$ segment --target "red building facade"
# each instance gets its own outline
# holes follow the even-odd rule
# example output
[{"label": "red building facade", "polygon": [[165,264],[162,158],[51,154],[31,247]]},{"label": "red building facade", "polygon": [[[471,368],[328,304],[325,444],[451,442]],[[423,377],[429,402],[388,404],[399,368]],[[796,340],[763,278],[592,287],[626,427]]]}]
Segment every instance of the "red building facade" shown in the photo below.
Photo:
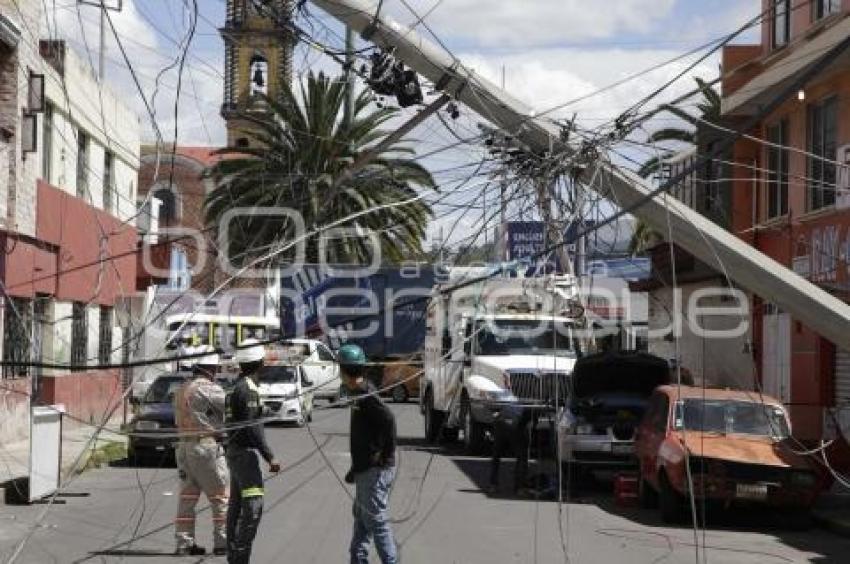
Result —
[{"label": "red building facade", "polygon": [[[723,51],[723,116],[730,128],[750,118],[784,92],[788,94],[781,104],[733,147],[731,230],[769,256],[845,301],[850,299],[850,175],[842,163],[850,163],[850,48],[846,47],[850,36],[850,0],[813,0],[809,2],[763,0],[762,44],[728,46]],[[758,376],[764,390],[790,405],[796,435],[813,441],[828,433],[832,413],[837,412],[846,430],[850,421],[850,329],[846,343],[829,342],[762,297],[752,297],[753,353]],[[796,80],[807,72],[812,78],[799,89],[794,88]]]}]

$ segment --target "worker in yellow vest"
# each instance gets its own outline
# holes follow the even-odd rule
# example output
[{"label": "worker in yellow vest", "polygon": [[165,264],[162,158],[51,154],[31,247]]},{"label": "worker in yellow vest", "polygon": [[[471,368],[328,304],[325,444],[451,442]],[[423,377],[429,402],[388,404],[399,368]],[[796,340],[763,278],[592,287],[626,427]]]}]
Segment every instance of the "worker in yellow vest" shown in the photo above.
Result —
[{"label": "worker in yellow vest", "polygon": [[248,338],[242,342],[235,354],[235,359],[240,368],[240,375],[228,400],[228,440],[226,456],[231,475],[231,496],[228,512],[228,564],[249,564],[253,543],[262,517],[264,494],[264,482],[259,460],[262,456],[272,473],[280,472],[280,466],[266,440],[262,416],[262,407],[257,380],[265,360],[265,347],[255,339]]},{"label": "worker in yellow vest", "polygon": [[195,508],[201,493],[205,494],[211,504],[213,527],[213,554],[225,555],[227,546],[226,529],[229,477],[228,469],[222,444],[225,415],[225,391],[215,380],[219,364],[219,357],[210,345],[195,348],[195,354],[208,353],[197,360],[193,367],[193,377],[175,395],[175,418],[180,439],[176,451],[176,458],[180,481],[180,491],[177,516],[175,520],[176,555],[204,555],[207,551],[195,542]]}]

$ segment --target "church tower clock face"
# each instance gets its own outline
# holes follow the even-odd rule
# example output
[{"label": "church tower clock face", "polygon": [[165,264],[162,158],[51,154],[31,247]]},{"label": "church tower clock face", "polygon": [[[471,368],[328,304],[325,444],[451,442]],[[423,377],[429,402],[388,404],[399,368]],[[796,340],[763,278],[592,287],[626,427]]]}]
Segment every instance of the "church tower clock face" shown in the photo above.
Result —
[{"label": "church tower clock face", "polygon": [[296,40],[286,24],[293,11],[293,0],[265,0],[264,7],[258,8],[254,0],[227,0],[226,20],[220,31],[224,41],[225,55],[225,73],[223,102],[221,112],[226,123],[229,146],[248,147],[252,145],[253,122],[245,117],[249,114],[253,120],[269,108],[264,99],[268,97],[274,99],[280,96],[281,89],[292,81],[292,54]]}]

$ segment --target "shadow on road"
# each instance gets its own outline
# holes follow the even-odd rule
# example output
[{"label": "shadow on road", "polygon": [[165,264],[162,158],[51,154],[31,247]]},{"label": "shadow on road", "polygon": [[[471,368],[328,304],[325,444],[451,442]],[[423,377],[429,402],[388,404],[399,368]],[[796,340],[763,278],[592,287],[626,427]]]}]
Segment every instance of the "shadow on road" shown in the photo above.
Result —
[{"label": "shadow on road", "polygon": [[[710,532],[740,532],[772,535],[780,542],[794,549],[815,554],[810,561],[821,564],[847,563],[850,544],[828,532],[815,528],[802,528],[793,510],[772,510],[756,507],[734,507],[729,510],[710,506],[699,519],[702,529],[704,522]],[[660,530],[673,528],[689,532],[693,527],[690,519],[673,525],[662,522],[659,510],[618,505],[613,498],[613,485],[610,479],[598,479],[591,476],[579,476],[574,482],[562,474],[563,502],[573,504],[594,505],[604,512],[630,521],[636,525],[635,529],[621,528],[599,530],[598,534],[621,537],[628,542],[631,534],[650,538],[658,532],[659,538],[664,537]],[[514,459],[503,458],[500,479],[501,488],[495,492],[489,490],[490,459],[483,457],[469,457],[446,451],[445,455],[461,470],[476,488],[458,490],[463,493],[482,494],[493,500],[557,501],[557,495],[536,495],[533,489],[525,495],[514,495],[511,491],[513,476]],[[544,472],[552,473],[552,461],[531,461],[529,467],[529,477]],[[709,538],[707,549],[720,559],[724,554],[731,558],[738,549],[722,546],[712,546]],[[787,561],[777,555],[764,553],[764,562]],[[754,548],[749,556],[760,556],[758,550]]]}]

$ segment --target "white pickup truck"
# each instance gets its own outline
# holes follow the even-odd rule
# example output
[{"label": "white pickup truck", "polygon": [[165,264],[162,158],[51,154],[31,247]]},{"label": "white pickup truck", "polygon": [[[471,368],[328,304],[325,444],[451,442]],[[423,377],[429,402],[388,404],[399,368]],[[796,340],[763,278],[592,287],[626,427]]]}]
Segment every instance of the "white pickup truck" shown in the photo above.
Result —
[{"label": "white pickup truck", "polygon": [[562,406],[567,399],[570,375],[581,348],[574,329],[583,312],[577,302],[576,284],[571,276],[525,279],[493,279],[482,287],[469,286],[451,293],[437,286],[428,307],[421,408],[424,416],[426,438],[430,441],[461,436],[468,452],[479,451],[497,412],[507,403]]}]

